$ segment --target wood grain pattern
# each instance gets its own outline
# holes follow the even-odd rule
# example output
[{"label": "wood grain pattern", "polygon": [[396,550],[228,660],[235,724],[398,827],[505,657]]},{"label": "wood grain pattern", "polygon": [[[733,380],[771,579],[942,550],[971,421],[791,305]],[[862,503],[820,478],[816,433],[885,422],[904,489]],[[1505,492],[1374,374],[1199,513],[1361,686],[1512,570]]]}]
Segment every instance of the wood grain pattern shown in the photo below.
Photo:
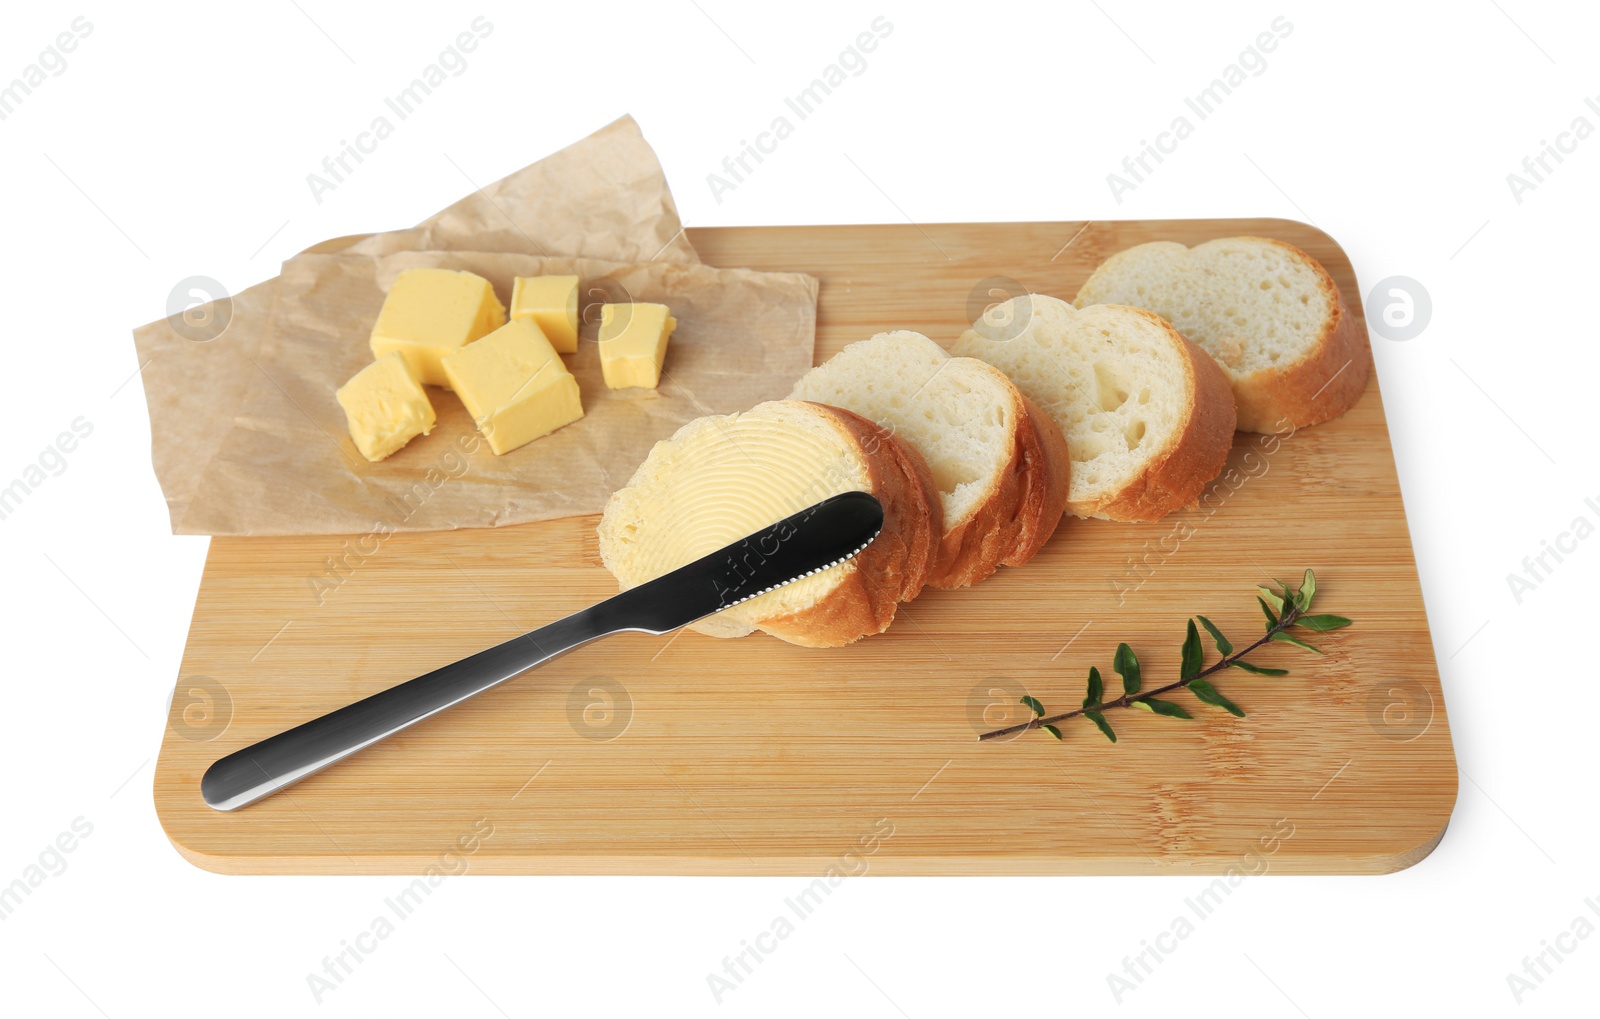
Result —
[{"label": "wood grain pattern", "polygon": [[[500,529],[348,538],[214,539],[208,558],[154,784],[159,816],[176,848],[199,867],[234,873],[419,873],[432,866],[482,873],[822,874],[830,866],[888,874],[1257,872],[1382,873],[1413,865],[1439,842],[1455,800],[1458,776],[1376,378],[1351,414],[1262,450],[1259,437],[1238,435],[1227,477],[1203,507],[1148,525],[1067,520],[1036,560],[966,591],[928,591],[907,607],[889,633],[842,650],[803,650],[764,636],[724,642],[696,634],[615,637],[567,656],[268,800],[231,815],[209,811],[197,793],[210,761],[253,741],[612,595],[616,586],[597,561],[592,517]],[[968,294],[990,276],[1069,299],[1099,259],[1130,244],[1249,233],[1282,238],[1307,249],[1331,271],[1354,315],[1363,307],[1349,260],[1326,234],[1282,219],[721,229],[690,232],[707,263],[812,273],[822,280],[817,358],[890,327],[918,329],[947,344],[974,315]],[[979,745],[977,731],[1020,721],[1024,689],[1060,711],[1079,702],[1088,665],[1108,668],[1117,640],[1131,641],[1152,680],[1175,672],[1184,618],[1202,611],[1237,638],[1262,626],[1252,586],[1310,565],[1320,577],[1319,608],[1355,618],[1356,627],[1322,637],[1326,659],[1278,647],[1257,657],[1295,670],[1280,680],[1229,673],[1218,685],[1250,714],[1243,720],[1193,703],[1195,722],[1119,711],[1114,747],[1078,718],[1059,745],[1042,735]],[[307,578],[325,576],[331,558],[347,576],[319,604]],[[606,713],[604,689],[627,692]]]}]

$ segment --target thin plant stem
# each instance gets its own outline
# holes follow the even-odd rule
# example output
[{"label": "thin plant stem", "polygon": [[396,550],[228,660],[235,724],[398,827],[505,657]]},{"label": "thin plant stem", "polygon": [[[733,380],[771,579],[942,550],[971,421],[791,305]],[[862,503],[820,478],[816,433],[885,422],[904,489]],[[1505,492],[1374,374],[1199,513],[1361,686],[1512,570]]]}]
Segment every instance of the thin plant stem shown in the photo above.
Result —
[{"label": "thin plant stem", "polygon": [[1223,657],[1194,675],[1156,688],[1122,696],[1095,706],[1080,708],[1049,716],[1037,716],[1024,723],[988,732],[979,736],[979,741],[986,741],[1044,726],[1082,715],[1091,710],[1103,711],[1128,706],[1133,702],[1185,687],[1196,680],[1205,678],[1231,665],[1270,642],[1275,634],[1287,630],[1302,613],[1291,599],[1284,599],[1282,613],[1277,623],[1263,636],[1245,648]]}]

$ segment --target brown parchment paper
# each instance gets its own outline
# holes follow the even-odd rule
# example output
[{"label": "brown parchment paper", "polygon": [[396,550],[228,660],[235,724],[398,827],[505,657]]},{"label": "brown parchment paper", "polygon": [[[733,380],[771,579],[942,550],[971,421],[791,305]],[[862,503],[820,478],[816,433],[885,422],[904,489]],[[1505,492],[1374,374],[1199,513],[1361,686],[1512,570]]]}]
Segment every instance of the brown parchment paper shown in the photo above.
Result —
[{"label": "brown parchment paper", "polygon": [[[695,416],[740,411],[764,400],[782,398],[812,363],[817,283],[813,277],[657,261],[640,264],[480,252],[408,252],[391,255],[305,255],[289,260],[269,302],[237,302],[228,332],[209,344],[155,343],[146,377],[153,421],[169,413],[194,414],[219,432],[207,455],[169,457],[165,467],[182,476],[189,498],[172,505],[174,532],[225,535],[353,533],[497,526],[600,511],[613,490],[625,484],[652,444]],[[383,462],[370,464],[356,452],[333,392],[372,357],[366,340],[389,285],[402,270],[422,265],[466,270],[488,278],[504,301],[517,275],[577,274],[587,297],[578,353],[564,358],[579,382],[585,418],[499,458],[490,451],[454,393],[428,387],[439,420],[435,429]],[[596,340],[599,301],[631,300],[665,303],[678,319],[659,390],[608,390],[601,381]],[[255,384],[217,388],[213,377],[235,380],[245,368]],[[218,370],[218,361],[242,359],[243,370]]]},{"label": "brown parchment paper", "polygon": [[[558,254],[630,262],[699,263],[687,239],[659,162],[633,119],[626,116],[572,145],[482,189],[410,229],[369,236],[341,247],[363,247],[369,255],[417,248],[537,252],[539,247],[566,247]],[[197,521],[207,517],[208,504],[226,494],[199,489],[206,471],[232,430],[232,415],[272,383],[255,364],[281,282],[275,278],[208,306],[201,313],[209,322],[229,318],[227,330],[204,343],[183,338],[166,319],[136,329],[134,337],[151,419],[153,464],[167,501],[174,533],[243,533],[234,531],[209,531]],[[296,530],[288,520],[270,534]]]}]

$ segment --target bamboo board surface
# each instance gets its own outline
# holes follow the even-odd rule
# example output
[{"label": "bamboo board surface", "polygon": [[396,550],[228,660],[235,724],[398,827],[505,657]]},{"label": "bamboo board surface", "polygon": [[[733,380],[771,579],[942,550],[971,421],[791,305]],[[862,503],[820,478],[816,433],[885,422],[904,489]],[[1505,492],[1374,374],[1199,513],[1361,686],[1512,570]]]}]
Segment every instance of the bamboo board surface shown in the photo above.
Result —
[{"label": "bamboo board surface", "polygon": [[[557,618],[616,592],[595,551],[594,516],[497,529],[391,535],[318,605],[307,582],[346,550],[339,536],[212,540],[155,777],[157,813],[174,846],[198,867],[233,873],[539,873],[822,874],[830,868],[879,874],[1210,873],[1385,873],[1417,863],[1441,839],[1457,794],[1457,770],[1376,376],[1359,404],[1342,419],[1291,435],[1269,451],[1243,432],[1207,504],[1148,525],[1067,519],[1037,559],[965,591],[925,591],[885,634],[839,650],[805,650],[762,635],[726,642],[696,634],[615,636],[563,657],[250,808],[224,815],[203,805],[198,780],[211,761],[256,740]],[[706,263],[811,273],[822,280],[816,358],[891,327],[917,329],[948,345],[1003,281],[1069,299],[1101,258],[1137,242],[1257,234],[1295,242],[1327,266],[1357,318],[1363,307],[1350,261],[1329,236],[1284,219],[706,229],[689,232]],[[1278,680],[1229,671],[1217,685],[1249,713],[1241,720],[1180,695],[1195,721],[1115,711],[1120,742],[1112,746],[1080,718],[1067,724],[1064,745],[1040,733],[980,745],[977,732],[1024,720],[1023,691],[1059,712],[1081,701],[1088,665],[1108,670],[1118,640],[1138,650],[1148,684],[1175,673],[1185,618],[1204,612],[1240,643],[1263,625],[1252,587],[1271,575],[1294,581],[1306,566],[1319,575],[1318,609],[1355,618],[1355,627],[1322,636],[1326,659],[1278,645],[1254,657],[1294,671]]]}]

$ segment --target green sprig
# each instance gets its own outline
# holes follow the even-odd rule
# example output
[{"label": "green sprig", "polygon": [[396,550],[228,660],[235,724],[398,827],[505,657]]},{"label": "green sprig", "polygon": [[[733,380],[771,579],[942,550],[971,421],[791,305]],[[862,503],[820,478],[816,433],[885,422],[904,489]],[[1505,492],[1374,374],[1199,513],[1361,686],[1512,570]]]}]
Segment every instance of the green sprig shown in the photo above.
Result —
[{"label": "green sprig", "polygon": [[[1331,614],[1308,614],[1317,591],[1313,570],[1306,569],[1298,590],[1276,581],[1278,589],[1257,587],[1257,601],[1267,621],[1264,635],[1236,652],[1234,645],[1211,620],[1201,614],[1188,620],[1181,650],[1179,679],[1145,692],[1139,660],[1127,642],[1117,645],[1111,668],[1122,680],[1122,695],[1107,702],[1103,678],[1097,666],[1089,669],[1086,693],[1078,709],[1049,716],[1041,700],[1026,694],[1020,699],[1034,715],[1028,722],[981,734],[980,740],[990,740],[1035,728],[1043,730],[1061,742],[1065,737],[1056,723],[1083,715],[1113,744],[1118,738],[1106,716],[1108,710],[1131,707],[1165,717],[1188,719],[1193,717],[1180,705],[1154,695],[1185,688],[1201,702],[1224,710],[1239,718],[1246,713],[1207,678],[1227,668],[1236,668],[1248,674],[1272,677],[1287,675],[1288,669],[1263,666],[1246,660],[1246,656],[1272,643],[1288,644],[1321,655],[1324,651],[1288,632],[1294,626],[1322,634],[1353,625],[1349,618]],[[1219,657],[1209,665],[1205,665],[1205,648],[1196,625],[1196,619],[1212,639]]]}]

